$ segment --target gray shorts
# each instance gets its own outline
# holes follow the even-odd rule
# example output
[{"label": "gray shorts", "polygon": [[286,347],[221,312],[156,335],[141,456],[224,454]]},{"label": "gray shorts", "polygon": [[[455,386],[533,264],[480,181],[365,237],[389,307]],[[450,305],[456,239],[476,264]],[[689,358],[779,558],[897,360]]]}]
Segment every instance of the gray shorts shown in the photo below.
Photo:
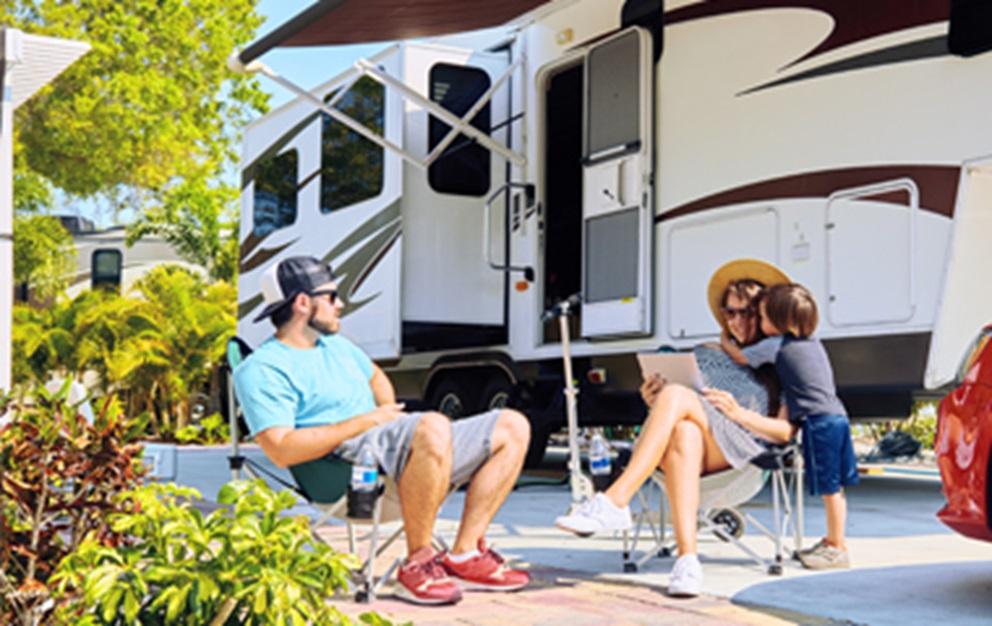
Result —
[{"label": "gray shorts", "polygon": [[[411,445],[415,431],[423,413],[409,413],[389,423],[371,429],[340,444],[332,454],[352,463],[357,460],[362,450],[367,447],[371,450],[381,470],[395,480],[399,479],[409,457]],[[468,482],[476,472],[490,457],[492,449],[492,434],[500,413],[500,408],[455,421],[451,423],[453,449],[451,486],[459,486]]]}]

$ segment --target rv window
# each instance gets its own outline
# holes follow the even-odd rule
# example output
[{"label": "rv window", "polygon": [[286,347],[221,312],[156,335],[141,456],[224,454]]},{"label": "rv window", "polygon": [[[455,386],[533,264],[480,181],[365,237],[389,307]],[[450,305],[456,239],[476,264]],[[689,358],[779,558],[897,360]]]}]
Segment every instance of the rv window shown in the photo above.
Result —
[{"label": "rv window", "polygon": [[116,289],[120,288],[122,273],[122,255],[120,251],[115,249],[98,249],[93,252],[91,259],[91,285],[93,289],[101,287]]},{"label": "rv window", "polygon": [[587,109],[586,158],[594,159],[599,155],[621,148],[630,148],[638,144],[640,137],[640,41],[637,32],[632,31],[628,34],[594,48],[588,55],[587,70]]},{"label": "rv window", "polygon": [[292,224],[296,221],[297,209],[298,155],[296,150],[291,150],[276,156],[259,161],[254,181],[253,220],[253,231],[256,236],[264,236],[274,231]]},{"label": "rv window", "polygon": [[964,57],[968,57],[992,50],[992,5],[986,0],[951,0],[948,42],[949,51],[953,54]]},{"label": "rv window", "polygon": [[[483,196],[489,191],[491,171],[489,150],[460,133],[429,168],[429,184],[436,192],[474,196]],[[459,117],[463,116],[492,85],[488,75],[483,69],[445,64],[435,64],[430,71],[430,98]],[[438,145],[451,129],[449,125],[431,116],[429,122],[429,151]],[[472,126],[488,134],[491,126],[490,107],[488,103],[471,121]]]},{"label": "rv window", "polygon": [[[322,117],[321,189],[321,211],[325,213],[354,204],[378,195],[383,189],[383,149],[375,143],[351,130],[324,113]],[[363,77],[355,83],[334,106],[379,135],[383,135],[385,104],[385,91],[383,85],[368,77]],[[337,92],[333,92],[325,98],[325,102],[333,98]]]}]

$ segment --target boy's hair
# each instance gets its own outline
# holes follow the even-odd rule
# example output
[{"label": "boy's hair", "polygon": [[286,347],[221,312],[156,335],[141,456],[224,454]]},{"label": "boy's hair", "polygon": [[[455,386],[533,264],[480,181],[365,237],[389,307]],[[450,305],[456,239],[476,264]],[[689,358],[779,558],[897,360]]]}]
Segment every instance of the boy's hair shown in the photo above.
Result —
[{"label": "boy's hair", "polygon": [[762,296],[762,300],[768,320],[778,329],[784,333],[790,333],[799,338],[807,338],[812,335],[818,324],[818,312],[815,300],[810,292],[801,285],[794,283],[773,286],[765,291]]}]

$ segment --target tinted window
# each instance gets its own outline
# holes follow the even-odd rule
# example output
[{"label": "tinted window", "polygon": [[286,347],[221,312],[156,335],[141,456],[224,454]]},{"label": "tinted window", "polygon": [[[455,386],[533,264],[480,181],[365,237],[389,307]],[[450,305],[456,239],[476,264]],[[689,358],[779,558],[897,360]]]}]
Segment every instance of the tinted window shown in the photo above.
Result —
[{"label": "tinted window", "polygon": [[586,156],[591,158],[604,151],[631,146],[639,140],[640,130],[640,56],[640,46],[638,32],[631,32],[626,35],[597,47],[590,52],[588,60],[588,119]]},{"label": "tinted window", "polygon": [[[464,135],[460,133],[429,168],[429,183],[434,190],[443,193],[477,196],[486,195],[490,186],[490,151]],[[432,67],[430,74],[430,98],[459,117],[464,116],[480,97],[489,89],[491,82],[487,73],[481,69],[443,64],[438,64]],[[452,127],[431,115],[429,122],[429,151],[437,146]],[[491,127],[490,108],[488,103],[471,121],[471,125],[488,135]]]},{"label": "tinted window", "polygon": [[253,210],[253,231],[256,236],[263,236],[294,223],[297,215],[298,154],[295,149],[279,155],[259,161],[255,174]]},{"label": "tinted window", "polygon": [[987,51],[992,50],[992,4],[987,0],[952,0],[951,4],[948,43],[949,51],[953,54],[965,57],[973,56]]},{"label": "tinted window", "polygon": [[[321,210],[326,213],[377,196],[383,189],[383,150],[380,146],[348,128],[325,113],[322,117],[321,191]],[[384,125],[385,91],[383,86],[372,78],[364,77],[355,83],[334,106],[379,135],[383,134]],[[324,101],[330,101],[337,92],[331,92]]]},{"label": "tinted window", "polygon": [[103,287],[116,289],[120,287],[122,271],[122,253],[115,249],[98,249],[93,252],[91,260],[91,284],[93,288]]}]

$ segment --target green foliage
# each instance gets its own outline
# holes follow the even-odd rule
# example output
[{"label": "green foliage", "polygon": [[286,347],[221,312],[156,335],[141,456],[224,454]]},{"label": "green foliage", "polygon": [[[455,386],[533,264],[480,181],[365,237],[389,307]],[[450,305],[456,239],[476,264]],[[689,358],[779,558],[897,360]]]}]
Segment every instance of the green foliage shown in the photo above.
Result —
[{"label": "green foliage", "polygon": [[47,613],[52,572],[63,557],[77,548],[86,537],[111,545],[117,541],[117,534],[110,526],[107,514],[122,509],[115,497],[139,484],[143,466],[139,461],[140,446],[134,443],[137,432],[123,417],[118,403],[111,398],[104,399],[93,425],[89,425],[69,402],[69,383],[52,395],[40,386],[17,399],[7,398],[0,405],[9,403],[12,419],[0,429],[0,534],[0,624],[34,624]]},{"label": "green foliage", "polygon": [[205,268],[212,279],[233,282],[237,272],[238,250],[238,190],[228,185],[214,185],[201,175],[179,182],[163,192],[160,204],[146,210],[127,228],[127,246],[147,235],[157,235],[169,242],[185,260]]},{"label": "green foliage", "polygon": [[922,444],[923,448],[927,450],[933,450],[937,425],[937,403],[933,401],[918,401],[914,403],[912,413],[907,418],[896,420],[887,420],[862,423],[855,427],[855,433],[859,432],[876,443],[889,432],[898,431],[906,432]]},{"label": "green foliage", "polygon": [[215,373],[223,358],[226,339],[235,332],[236,291],[224,281],[208,285],[200,276],[178,266],[157,266],[136,283],[130,297],[99,291],[86,291],[73,300],[60,300],[42,311],[23,306],[15,307],[13,334],[13,372],[16,381],[42,383],[54,370],[65,376],[79,376],[85,372],[97,373],[99,393],[117,393],[124,403],[128,416],[146,415],[154,438],[165,438],[189,424],[193,397],[205,389],[213,389],[212,397],[219,395]]},{"label": "green foliage", "polygon": [[224,162],[233,158],[232,148],[237,132],[252,112],[264,110],[267,98],[253,78],[229,72],[225,60],[233,50],[250,42],[261,21],[253,0],[77,0],[69,3],[50,0],[10,0],[0,5],[0,22],[33,33],[88,41],[92,48],[52,84],[16,111],[21,148],[17,155],[30,168],[70,194],[85,196],[102,193],[114,200],[132,197],[135,192],[160,190],[175,178],[217,172]]},{"label": "green foliage", "polygon": [[[118,546],[106,546],[95,540],[88,541],[63,562],[55,578],[67,600],[60,617],[67,622],[89,625],[159,624],[210,625],[233,624],[351,624],[350,620],[324,599],[346,589],[351,571],[359,565],[356,556],[337,553],[311,535],[306,516],[287,517],[281,513],[295,504],[295,497],[289,492],[274,493],[261,482],[237,481],[222,487],[217,502],[228,507],[205,516],[190,504],[199,495],[195,490],[168,485],[150,485],[126,495],[124,501],[128,512],[112,516],[113,529],[131,538]],[[366,623],[389,624],[381,617],[368,613],[360,618]]]},{"label": "green foliage", "polygon": [[214,413],[196,422],[179,429],[175,433],[175,438],[179,443],[212,445],[230,442],[230,430],[228,422],[218,413]]},{"label": "green foliage", "polygon": [[71,235],[56,218],[42,215],[17,215],[14,221],[14,280],[16,285],[28,283],[34,298],[41,300],[49,300],[64,291],[76,267],[76,252]]}]

